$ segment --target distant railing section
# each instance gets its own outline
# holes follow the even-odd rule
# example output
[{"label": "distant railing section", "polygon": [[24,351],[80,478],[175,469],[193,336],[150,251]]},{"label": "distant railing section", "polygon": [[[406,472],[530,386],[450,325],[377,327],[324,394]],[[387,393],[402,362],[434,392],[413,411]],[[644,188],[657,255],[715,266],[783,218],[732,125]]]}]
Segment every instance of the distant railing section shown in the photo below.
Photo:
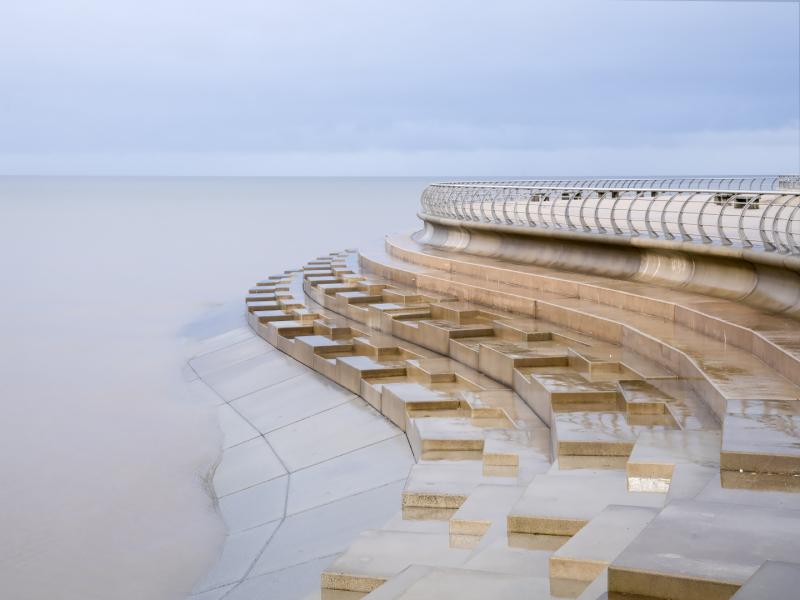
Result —
[{"label": "distant railing section", "polygon": [[422,193],[422,214],[461,221],[538,229],[542,231],[564,232],[620,238],[647,237],[653,239],[746,248],[765,252],[796,255],[800,254],[800,177],[791,176],[747,178],[701,178],[589,180],[550,180],[511,182],[460,182],[431,184]]},{"label": "distant railing section", "polygon": [[[760,175],[755,176],[721,177],[674,177],[652,178],[591,178],[481,181],[480,183],[486,185],[548,187],[568,187],[618,189],[709,189],[743,191],[766,191],[784,189],[800,189],[800,175]],[[451,184],[471,184],[476,182],[447,182]]]}]

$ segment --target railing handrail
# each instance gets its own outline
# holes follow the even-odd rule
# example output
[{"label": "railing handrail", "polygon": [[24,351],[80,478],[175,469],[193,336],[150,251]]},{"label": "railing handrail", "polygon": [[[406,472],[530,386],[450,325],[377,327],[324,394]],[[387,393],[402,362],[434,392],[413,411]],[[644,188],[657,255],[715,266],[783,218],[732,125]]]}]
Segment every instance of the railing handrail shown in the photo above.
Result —
[{"label": "railing handrail", "polygon": [[[800,189],[800,175],[750,175],[746,176],[718,177],[667,177],[645,178],[558,178],[527,180],[498,180],[436,182],[432,185],[458,186],[463,185],[487,185],[521,187],[557,186],[620,189],[644,189],[649,190],[657,188],[666,190],[679,189],[731,191],[778,191],[784,189]],[[711,186],[718,183],[728,185]],[[707,185],[700,185],[705,181]]]},{"label": "railing handrail", "polygon": [[[422,193],[422,214],[469,223],[482,223],[491,226],[526,228],[532,233],[544,235],[591,235],[612,243],[623,243],[624,238],[649,238],[653,244],[713,245],[744,249],[749,253],[766,254],[788,256],[796,263],[800,260],[800,176],[758,176],[759,184],[771,179],[777,187],[769,189],[740,188],[721,185],[727,182],[740,183],[738,178],[709,178],[621,179],[602,180],[582,179],[567,180],[442,182],[429,185]],[[677,185],[652,187],[639,182],[658,184],[666,182]]]},{"label": "railing handrail", "polygon": [[[751,189],[709,188],[663,188],[641,187],[612,187],[590,186],[584,187],[567,185],[563,186],[553,185],[514,185],[506,184],[498,185],[479,183],[447,183],[431,183],[429,187],[435,186],[453,188],[471,188],[537,190],[550,190],[601,191],[608,192],[612,191],[625,192],[656,192],[667,193],[676,191],[690,193],[727,194],[744,194],[749,193],[763,195],[775,195],[795,191],[791,189],[773,189],[765,190]],[[799,188],[796,193],[800,193]]]}]

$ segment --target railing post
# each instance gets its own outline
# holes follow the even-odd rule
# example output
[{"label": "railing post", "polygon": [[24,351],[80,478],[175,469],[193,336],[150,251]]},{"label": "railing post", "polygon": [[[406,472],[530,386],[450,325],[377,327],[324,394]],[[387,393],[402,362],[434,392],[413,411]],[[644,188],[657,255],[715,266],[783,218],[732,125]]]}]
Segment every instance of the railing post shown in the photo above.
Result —
[{"label": "railing post", "polygon": [[777,247],[768,238],[766,234],[765,225],[766,219],[768,212],[777,201],[784,196],[777,193],[763,210],[759,222],[759,233],[762,243],[767,251],[774,251]]}]

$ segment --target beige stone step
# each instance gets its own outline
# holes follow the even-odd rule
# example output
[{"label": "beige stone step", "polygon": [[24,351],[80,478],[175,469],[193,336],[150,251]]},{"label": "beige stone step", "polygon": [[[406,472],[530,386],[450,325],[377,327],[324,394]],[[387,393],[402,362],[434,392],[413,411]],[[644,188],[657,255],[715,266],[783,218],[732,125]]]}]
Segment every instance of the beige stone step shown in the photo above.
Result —
[{"label": "beige stone step", "polygon": [[313,368],[314,357],[317,356],[328,358],[334,358],[341,355],[352,354],[355,352],[355,346],[352,339],[331,339],[330,337],[322,335],[311,335],[309,336],[295,336],[294,341],[296,346],[295,355],[296,359]]},{"label": "beige stone step", "polygon": [[513,369],[527,367],[563,367],[568,366],[568,348],[560,343],[547,340],[548,341],[502,342],[490,342],[479,344],[479,371],[509,386],[513,385]]},{"label": "beige stone step", "polygon": [[619,380],[617,384],[625,404],[625,408],[629,417],[636,415],[646,416],[651,415],[661,415],[673,422],[680,428],[686,430],[719,430],[719,421],[693,388],[688,380],[676,378],[677,379],[639,380]]},{"label": "beige stone step", "polygon": [[[707,478],[702,486],[693,498],[696,501],[746,505],[769,508],[783,509],[795,511],[800,511],[800,494],[791,487],[777,487],[773,489],[765,489],[761,486],[748,488],[740,487],[727,487],[723,485],[724,480],[718,471],[711,476]],[[681,476],[677,465],[671,488],[675,485],[676,478]],[[672,488],[668,496],[668,501],[672,496]]]},{"label": "beige stone step", "polygon": [[279,309],[281,305],[277,300],[256,300],[252,301],[248,301],[247,304],[248,311],[252,313],[258,311],[273,311]]},{"label": "beige stone step", "polygon": [[[261,323],[267,323],[275,321],[296,321],[295,315],[291,314],[290,312],[275,308],[274,310],[262,309],[252,311],[256,319]],[[276,308],[277,304],[275,304]]]},{"label": "beige stone step", "polygon": [[469,550],[453,548],[449,546],[448,536],[436,533],[424,533],[401,531],[372,530],[361,533],[344,553],[334,560],[332,564],[323,571],[321,578],[322,588],[364,592],[371,592],[388,580],[413,564],[433,567],[456,566],[462,564],[469,556]]},{"label": "beige stone step", "polygon": [[324,320],[315,321],[315,333],[317,334],[326,336],[332,339],[349,339],[357,336],[358,332],[353,330],[349,324],[339,322],[335,320]]},{"label": "beige stone step", "polygon": [[462,405],[462,401],[457,395],[458,384],[422,384],[416,381],[403,382],[383,384],[381,391],[380,408],[381,412],[401,429],[406,430],[409,416],[418,416],[436,414],[446,411],[457,413]]},{"label": "beige stone step", "polygon": [[513,507],[508,516],[508,532],[551,535],[573,535],[609,505],[613,504],[659,508],[665,501],[664,494],[647,494],[628,492],[625,472],[602,470],[582,470],[561,471],[557,474],[539,475],[535,477],[518,503]]},{"label": "beige stone step", "polygon": [[404,489],[402,502],[405,515],[416,515],[425,516],[427,511],[417,511],[413,509],[444,509],[438,518],[445,515],[448,519],[456,509],[460,507],[474,489],[481,484],[519,485],[526,482],[517,476],[490,476],[484,475],[481,461],[444,461],[422,462],[412,467]]},{"label": "beige stone step", "polygon": [[297,336],[306,335],[314,335],[314,324],[300,321],[274,321],[266,324],[266,340],[273,345],[278,346],[278,337],[291,339]]},{"label": "beige stone step", "polygon": [[659,599],[678,598],[685,600],[728,600],[758,569],[767,560],[796,561],[800,534],[800,512],[742,505],[676,500],[665,507],[610,565],[608,573],[609,592],[646,595]]},{"label": "beige stone step", "polygon": [[449,358],[438,357],[436,358],[422,358],[409,360],[410,371],[424,381],[435,382],[458,382],[464,390],[494,390],[507,389],[505,386],[478,371]]},{"label": "beige stone step", "polygon": [[616,383],[626,403],[626,409],[629,414],[660,415],[667,414],[669,410],[668,404],[673,398],[649,382],[639,379],[632,380],[621,380]]},{"label": "beige stone step", "polygon": [[[563,466],[568,461],[568,457],[574,460],[570,464],[576,466],[578,457],[616,457],[620,459],[616,466],[623,468],[636,443],[637,437],[642,431],[663,430],[662,426],[649,427],[630,425],[624,413],[618,412],[579,411],[554,413],[553,432],[559,459]],[[582,462],[586,467],[592,462]]]},{"label": "beige stone step", "polygon": [[609,505],[573,536],[562,546],[553,553],[549,560],[549,575],[551,579],[564,579],[590,582],[596,579],[658,513],[658,509],[647,507]]},{"label": "beige stone step", "polygon": [[267,280],[263,281],[256,282],[256,287],[262,290],[266,293],[275,293],[281,291],[288,291],[290,288],[289,283],[282,281]]},{"label": "beige stone step", "polygon": [[553,550],[510,547],[505,535],[482,542],[474,551],[471,557],[464,563],[463,568],[477,570],[497,574],[506,574],[548,578],[549,558]]},{"label": "beige stone step", "polygon": [[330,283],[320,283],[315,286],[326,295],[332,296],[338,293],[353,291],[358,291],[358,287],[355,283],[341,282],[334,282]]},{"label": "beige stone step", "polygon": [[[767,486],[782,482],[800,492],[800,397],[792,400],[729,400],[723,422],[722,449],[720,459],[723,473],[727,471],[752,473],[759,474],[750,479],[755,486],[760,476]],[[736,476],[727,478],[735,486]]]},{"label": "beige stone step", "polygon": [[534,474],[544,472],[549,468],[551,459],[550,446],[550,431],[543,426],[524,430],[506,429],[493,429],[485,432],[483,452],[484,474],[505,474],[516,476],[521,472]]},{"label": "beige stone step", "polygon": [[275,294],[270,292],[265,292],[260,288],[255,288],[250,290],[248,294],[245,298],[246,303],[263,301],[268,302],[276,302]]},{"label": "beige stone step", "polygon": [[549,586],[547,578],[510,574],[502,574],[463,568],[438,568],[413,566],[367,596],[368,600],[440,600],[448,598],[457,598],[461,600],[511,600],[524,599],[550,600]]},{"label": "beige stone step", "polygon": [[324,273],[317,271],[307,271],[304,277],[305,281],[314,286],[318,286],[324,284],[340,284],[342,281],[340,277],[333,275],[333,273],[329,271]]},{"label": "beige stone step", "polygon": [[462,417],[429,417],[410,419],[406,433],[415,456],[419,460],[482,460],[484,441],[484,429],[474,424],[471,419]]},{"label": "beige stone step", "polygon": [[742,586],[732,597],[731,600],[754,600],[788,598],[796,597],[800,592],[800,565],[796,562],[766,561]]},{"label": "beige stone step", "polygon": [[579,349],[569,348],[569,366],[590,381],[617,381],[621,379],[638,379],[644,376],[623,363],[614,359],[614,353],[603,352],[599,349]]},{"label": "beige stone step", "polygon": [[404,518],[402,509],[400,510],[381,527],[382,530],[434,533],[449,535],[449,522],[445,519],[438,520],[432,519],[408,519]]},{"label": "beige stone step", "polygon": [[[391,376],[373,377],[361,381],[361,385],[360,396],[378,410],[383,412],[383,386],[396,383],[414,383],[405,375],[389,375]],[[334,380],[336,376],[335,367],[334,369]]]},{"label": "beige stone step", "polygon": [[382,303],[382,295],[363,291],[348,291],[346,292],[339,292],[335,295],[342,299],[347,304],[367,304]]},{"label": "beige stone step", "polygon": [[322,316],[318,312],[308,309],[304,307],[300,307],[289,310],[296,320],[305,321],[316,321]]},{"label": "beige stone step", "polygon": [[590,381],[568,367],[524,367],[514,370],[520,376],[515,378],[514,389],[519,393],[543,421],[552,427],[552,413],[560,411],[585,411],[589,410],[608,411],[618,410],[619,394],[613,381]]},{"label": "beige stone step", "polygon": [[483,323],[459,323],[440,319],[438,320],[424,320],[419,323],[420,334],[425,340],[425,345],[435,351],[444,354],[449,353],[450,340],[462,338],[489,337],[494,335],[494,330],[491,324]]},{"label": "beige stone step", "polygon": [[696,490],[710,473],[715,473],[719,467],[719,453],[721,438],[720,431],[709,431],[653,430],[640,433],[626,465],[628,487],[631,491],[652,492],[669,492],[676,467],[688,467],[683,476],[697,482],[684,481],[682,488],[670,497],[690,497],[694,495],[690,490]]},{"label": "beige stone step", "polygon": [[336,382],[355,393],[361,393],[361,379],[388,377],[386,376],[404,376],[406,372],[406,365],[404,361],[379,361],[366,356],[347,356],[343,357],[337,357],[336,362],[337,375]]},{"label": "beige stone step", "polygon": [[474,546],[493,524],[499,525],[503,533],[501,537],[504,541],[506,537],[505,531],[507,514],[525,490],[525,486],[491,485],[483,484],[477,486],[469,495],[467,499],[449,520],[449,531],[451,538],[451,545],[463,547],[464,541],[456,538],[463,536],[474,539]]},{"label": "beige stone step", "polygon": [[502,338],[494,336],[483,336],[472,338],[465,338],[449,339],[448,355],[452,358],[474,369],[479,369],[479,351],[481,344],[502,341]]}]

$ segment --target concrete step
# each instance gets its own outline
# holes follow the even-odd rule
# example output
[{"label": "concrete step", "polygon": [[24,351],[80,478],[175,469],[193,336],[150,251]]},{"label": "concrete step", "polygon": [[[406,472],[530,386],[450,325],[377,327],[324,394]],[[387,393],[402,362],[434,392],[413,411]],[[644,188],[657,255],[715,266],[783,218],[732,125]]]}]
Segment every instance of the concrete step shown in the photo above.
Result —
[{"label": "concrete step", "polygon": [[545,535],[572,536],[608,506],[612,504],[661,508],[665,499],[664,494],[651,493],[647,494],[628,492],[625,473],[615,471],[573,470],[547,475],[537,475],[529,485],[524,494],[508,515],[508,532]]},{"label": "concrete step", "polygon": [[800,533],[800,520],[796,511],[720,503],[675,500],[663,509],[619,555],[611,564],[608,571],[609,593],[638,594],[665,600],[678,597],[687,600],[727,600],[768,560],[793,562],[797,560],[797,540]]},{"label": "concrete step", "polygon": [[469,557],[469,550],[450,548],[448,535],[433,533],[422,533],[402,531],[372,530],[361,533],[344,553],[334,560],[332,564],[323,571],[321,578],[322,588],[362,592],[371,592],[383,584],[390,578],[399,574],[413,564],[433,567],[454,566],[462,564]]},{"label": "concrete step", "polygon": [[659,512],[657,508],[630,506],[609,505],[573,536],[562,546],[553,553],[549,560],[549,575],[551,579],[563,579],[590,582],[595,580],[608,566],[638,535],[655,517]]}]

